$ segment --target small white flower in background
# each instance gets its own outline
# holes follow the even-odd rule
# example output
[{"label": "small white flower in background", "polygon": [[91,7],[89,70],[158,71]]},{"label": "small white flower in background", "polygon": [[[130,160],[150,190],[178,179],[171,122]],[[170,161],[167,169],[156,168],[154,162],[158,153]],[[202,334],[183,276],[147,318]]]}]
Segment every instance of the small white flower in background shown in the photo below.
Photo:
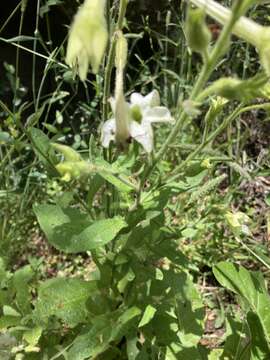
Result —
[{"label": "small white flower in background", "polygon": [[80,7],[74,19],[70,29],[66,57],[66,62],[79,76],[82,81],[86,80],[89,64],[91,65],[93,73],[97,73],[106,48],[108,36],[107,26],[104,11],[105,13],[105,0],[86,0]]},{"label": "small white flower in background", "polygon": [[[146,152],[150,153],[153,149],[154,141],[154,136],[152,126],[153,123],[170,123],[174,122],[170,112],[166,107],[160,105],[160,99],[159,94],[155,89],[152,92],[145,96],[135,92],[136,93],[131,94],[130,103],[126,103],[127,120],[129,124],[127,124],[130,137],[134,139],[143,146]],[[104,123],[102,129],[101,140],[102,146],[106,148],[109,147],[110,142],[116,140],[116,121],[114,117]],[[115,99],[110,100],[111,105],[114,116],[115,116]]]}]

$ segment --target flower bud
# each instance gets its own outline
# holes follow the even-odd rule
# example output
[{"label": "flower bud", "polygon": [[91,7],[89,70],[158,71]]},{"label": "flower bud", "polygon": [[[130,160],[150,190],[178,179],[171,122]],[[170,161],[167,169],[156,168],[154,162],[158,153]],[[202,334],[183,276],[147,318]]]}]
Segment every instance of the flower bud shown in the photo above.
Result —
[{"label": "flower bud", "polygon": [[127,59],[128,46],[127,41],[122,32],[123,31],[119,31],[117,35],[115,59],[115,65],[117,69],[124,69],[125,65],[126,65]]},{"label": "flower bud", "polygon": [[76,71],[83,82],[86,78],[89,65],[90,63],[91,65],[93,73],[97,73],[105,51],[108,37],[107,26],[104,13],[105,4],[105,0],[85,0],[84,4],[79,9],[70,28],[66,58],[66,63]]},{"label": "flower bud", "polygon": [[78,161],[80,162],[72,161],[64,161],[63,163],[59,163],[56,167],[57,171],[58,171],[62,178],[62,180],[67,182],[71,180],[72,179],[77,179],[88,175],[95,171],[95,166],[85,161]]},{"label": "flower bud", "polygon": [[249,222],[250,224],[250,219],[245,213],[238,211],[234,213],[229,211],[225,214],[225,217],[229,226],[233,233],[237,236],[242,235],[240,234],[250,235],[250,231],[248,227]]},{"label": "flower bud", "polygon": [[[233,34],[234,34],[256,47],[259,53],[262,66],[263,66],[268,76],[270,76],[270,26],[263,26],[248,18],[242,15],[236,22],[232,30]],[[213,0],[190,0],[193,4],[206,11],[208,15],[209,15],[221,24],[224,25],[229,21],[232,15],[232,11]],[[240,9],[243,13],[252,3],[252,0],[245,0]]]},{"label": "flower bud", "polygon": [[126,40],[121,31],[119,31],[117,40],[116,45],[116,51],[115,60],[116,72],[115,95],[115,114],[116,126],[115,139],[117,143],[124,147],[127,145],[127,141],[130,137],[129,126],[129,108],[125,100],[124,93],[124,69],[126,64],[127,58],[128,45]]},{"label": "flower bud", "polygon": [[269,98],[269,86],[267,83],[268,79],[264,72],[262,72],[251,78],[246,80],[242,80],[235,78],[221,78],[215,82],[204,91],[201,95],[200,99],[213,94],[223,97],[229,100],[248,101],[252,100],[255,98],[260,97]]},{"label": "flower bud", "polygon": [[53,148],[64,155],[66,161],[72,162],[81,161],[82,159],[80,155],[80,154],[70,147],[62,144],[53,143],[51,144]]},{"label": "flower bud", "polygon": [[208,47],[211,40],[211,33],[207,26],[205,22],[205,14],[204,10],[200,9],[192,9],[191,6],[188,10],[186,24],[185,29],[185,33],[188,45],[193,51],[204,54]]}]

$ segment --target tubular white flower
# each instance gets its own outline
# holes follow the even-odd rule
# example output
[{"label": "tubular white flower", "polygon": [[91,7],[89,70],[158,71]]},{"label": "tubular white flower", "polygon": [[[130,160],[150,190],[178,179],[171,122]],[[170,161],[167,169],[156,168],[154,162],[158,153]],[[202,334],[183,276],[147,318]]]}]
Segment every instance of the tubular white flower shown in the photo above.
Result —
[{"label": "tubular white flower", "polygon": [[[145,151],[149,153],[153,150],[154,138],[152,123],[171,123],[174,121],[169,110],[166,107],[160,106],[160,102],[159,93],[155,90],[145,96],[138,93],[133,93],[130,98],[130,104],[126,103],[126,115],[128,118],[128,126],[129,136],[141,144]],[[116,141],[116,126],[117,120],[113,118],[104,123],[102,130],[101,140],[103,147],[108,147],[111,141]],[[111,103],[112,110],[115,116],[115,108],[114,103],[114,99]]]},{"label": "tubular white flower", "polygon": [[[234,26],[232,30],[234,34],[256,47],[260,55],[261,62],[267,73],[270,74],[270,26],[263,26],[248,18],[242,15],[237,21]],[[196,6],[205,10],[205,12],[221,24],[224,25],[228,22],[231,16],[231,10],[225,7],[213,0],[189,0]]]},{"label": "tubular white flower", "polygon": [[86,78],[89,65],[90,63],[91,65],[93,73],[97,73],[99,67],[106,48],[108,36],[107,26],[104,13],[105,4],[106,0],[85,0],[84,4],[79,9],[70,28],[66,58],[66,63],[76,71],[83,82]]}]

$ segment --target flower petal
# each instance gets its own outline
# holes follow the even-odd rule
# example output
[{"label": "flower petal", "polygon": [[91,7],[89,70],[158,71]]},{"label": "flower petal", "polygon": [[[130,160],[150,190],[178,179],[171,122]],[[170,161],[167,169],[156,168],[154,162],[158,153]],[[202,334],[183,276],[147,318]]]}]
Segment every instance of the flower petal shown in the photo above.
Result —
[{"label": "flower petal", "polygon": [[150,122],[148,123],[161,122],[173,122],[174,120],[171,115],[170,111],[165,107],[159,106],[155,107],[146,109],[143,113],[143,121]]},{"label": "flower petal", "polygon": [[146,152],[150,153],[153,149],[153,131],[150,123],[146,123],[140,124],[135,121],[131,121],[130,124],[130,135],[138,142],[142,145]]},{"label": "flower petal", "polygon": [[101,134],[101,142],[103,147],[108,148],[111,141],[116,139],[115,138],[116,124],[116,123],[114,118],[108,120],[103,124]]},{"label": "flower petal", "polygon": [[152,107],[159,106],[160,104],[160,99],[159,94],[157,90],[153,90],[153,91],[148,94],[149,95],[144,96],[139,93],[136,92],[131,94],[130,99],[131,106],[132,105],[137,105],[143,110],[147,108]]},{"label": "flower petal", "polygon": [[139,93],[135,92],[133,93],[132,93],[130,97],[130,101],[131,105],[139,105],[141,107],[142,103],[143,105],[144,100],[144,96],[143,96]]},{"label": "flower petal", "polygon": [[148,95],[144,97],[144,101],[146,105],[147,106],[151,107],[155,107],[160,105],[160,98],[159,94],[157,90],[153,90],[153,91],[148,94]]}]

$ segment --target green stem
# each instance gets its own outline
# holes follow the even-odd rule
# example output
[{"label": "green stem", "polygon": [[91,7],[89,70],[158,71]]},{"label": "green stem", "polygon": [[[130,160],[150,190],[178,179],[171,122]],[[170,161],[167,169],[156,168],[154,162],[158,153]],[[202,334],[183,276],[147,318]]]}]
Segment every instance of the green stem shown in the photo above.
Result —
[{"label": "green stem", "polygon": [[[114,29],[113,34],[111,38],[107,61],[105,69],[104,82],[104,89],[102,103],[102,118],[103,124],[108,118],[108,101],[110,94],[110,89],[112,72],[114,64],[115,53],[116,41],[116,37],[117,31],[122,30],[124,24],[124,20],[128,3],[128,0],[120,0],[119,10],[117,23]],[[110,216],[110,207],[111,201],[110,196],[106,196],[106,210],[107,216]],[[104,148],[103,154],[105,160],[111,160],[111,155]],[[109,16],[106,17],[109,18]]]},{"label": "green stem", "polygon": [[111,39],[107,62],[105,70],[104,83],[104,91],[102,103],[103,105],[103,122],[104,122],[109,119],[108,118],[108,101],[110,94],[110,88],[112,71],[114,64],[115,51],[116,41],[116,35],[117,31],[122,30],[124,22],[124,19],[128,2],[127,0],[121,0],[120,3],[119,11],[118,20]]},{"label": "green stem", "polygon": [[[204,147],[212,141],[229,125],[240,115],[245,112],[258,109],[262,109],[269,110],[270,108],[270,103],[252,105],[244,107],[243,106],[242,102],[232,113],[232,114],[227,117],[220,125],[206,140],[206,141],[199,145],[181,164],[175,168],[172,174],[179,173],[187,164],[189,162],[197,156],[200,151],[204,149]],[[181,175],[177,174],[175,175],[169,179],[169,182],[174,181]]]},{"label": "green stem", "polygon": [[[236,3],[232,10],[232,15],[228,22],[225,26],[215,46],[209,56],[208,62],[204,64],[201,72],[195,84],[190,96],[190,101],[196,101],[196,99],[205,85],[216,66],[220,58],[223,54],[225,49],[227,48],[227,44],[233,27],[238,17],[238,13],[239,3]],[[143,179],[146,179],[152,171],[158,162],[162,159],[166,152],[168,148],[175,140],[181,128],[183,123],[188,119],[188,115],[182,110],[181,110],[176,123],[163,145],[160,149],[155,157],[151,166],[146,168],[145,173]]]}]

